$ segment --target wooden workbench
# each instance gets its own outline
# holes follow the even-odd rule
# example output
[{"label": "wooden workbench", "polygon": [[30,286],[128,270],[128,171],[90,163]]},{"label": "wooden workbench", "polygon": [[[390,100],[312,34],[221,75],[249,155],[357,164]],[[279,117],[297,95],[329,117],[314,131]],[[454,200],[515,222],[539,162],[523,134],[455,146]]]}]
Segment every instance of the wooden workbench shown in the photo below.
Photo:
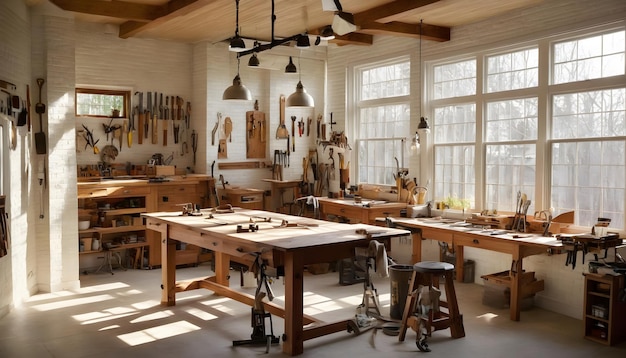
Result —
[{"label": "wooden workbench", "polygon": [[335,199],[319,197],[320,213],[322,219],[327,219],[328,215],[333,215],[343,217],[347,219],[352,223],[358,223],[375,224],[378,217],[399,217],[401,210],[406,208],[406,203],[398,202],[390,202],[366,199],[362,199],[362,203],[355,203],[353,199]]},{"label": "wooden workbench", "polygon": [[[209,218],[209,211],[203,212],[203,216],[182,216],[177,213],[153,213],[143,214],[148,229],[160,233],[162,245],[162,293],[161,304],[166,305],[175,305],[175,293],[194,289],[203,288],[252,306],[254,302],[253,296],[229,288],[229,264],[231,256],[240,261],[254,261],[253,253],[260,253],[270,266],[284,267],[285,291],[285,308],[264,301],[266,311],[284,319],[284,331],[283,352],[290,355],[303,354],[303,341],[347,329],[352,320],[324,323],[303,314],[303,293],[304,265],[332,261],[354,256],[354,248],[367,246],[372,239],[385,240],[395,236],[409,235],[407,230],[384,228],[362,224],[352,225],[336,223],[257,210],[238,209],[233,213],[212,214],[214,218]],[[177,240],[213,250],[215,259],[215,276],[176,283],[174,257]],[[260,229],[254,232],[237,232],[237,225],[248,226],[252,218]],[[357,229],[365,229],[370,235],[358,234]],[[280,224],[284,219],[293,226],[286,227]]]},{"label": "wooden workbench", "polygon": [[[543,237],[539,235],[519,235],[519,233],[509,233],[500,235],[493,235],[481,229],[471,229],[467,227],[457,226],[434,219],[398,218],[391,218],[392,222],[398,227],[408,228],[412,231],[413,239],[412,263],[421,261],[422,240],[429,239],[445,242],[453,248],[456,254],[457,281],[462,282],[464,278],[464,247],[473,247],[512,255],[511,274],[511,286],[510,319],[519,322],[521,303],[523,294],[520,280],[523,269],[522,262],[524,257],[540,254],[546,254],[559,251],[563,247],[562,242],[553,237]],[[513,237],[517,234],[522,237]]]}]

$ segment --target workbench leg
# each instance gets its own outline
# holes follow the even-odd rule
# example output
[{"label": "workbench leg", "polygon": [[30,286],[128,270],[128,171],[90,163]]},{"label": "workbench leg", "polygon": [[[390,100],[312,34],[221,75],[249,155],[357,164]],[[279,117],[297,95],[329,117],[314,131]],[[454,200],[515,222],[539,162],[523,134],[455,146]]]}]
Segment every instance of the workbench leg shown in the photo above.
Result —
[{"label": "workbench leg", "polygon": [[285,253],[285,307],[283,353],[290,355],[298,355],[303,353],[303,268],[302,261],[297,254],[289,251]]},{"label": "workbench leg", "polygon": [[162,267],[162,287],[161,304],[167,306],[171,306],[175,305],[176,275],[176,262],[175,258],[176,252],[176,241],[167,238],[168,234],[161,233],[161,237]]},{"label": "workbench leg", "polygon": [[[522,259],[519,253],[513,255],[513,259],[510,274],[511,278],[510,297],[510,319],[514,321],[519,321],[520,319],[521,287],[521,279],[523,271],[522,264]],[[519,251],[519,245],[518,248]]]},{"label": "workbench leg", "polygon": [[421,262],[422,244],[422,237],[421,230],[414,232],[410,235],[412,235],[412,257],[411,259],[413,264],[418,263],[416,262]]},{"label": "workbench leg", "polygon": [[457,282],[463,283],[464,281],[464,246],[456,246],[455,244],[454,250],[456,257],[455,267],[456,271],[456,276]]},{"label": "workbench leg", "polygon": [[215,261],[215,273],[216,283],[224,286],[229,287],[229,278],[230,272],[229,274],[230,264],[230,255],[215,251],[213,254],[213,257]]}]

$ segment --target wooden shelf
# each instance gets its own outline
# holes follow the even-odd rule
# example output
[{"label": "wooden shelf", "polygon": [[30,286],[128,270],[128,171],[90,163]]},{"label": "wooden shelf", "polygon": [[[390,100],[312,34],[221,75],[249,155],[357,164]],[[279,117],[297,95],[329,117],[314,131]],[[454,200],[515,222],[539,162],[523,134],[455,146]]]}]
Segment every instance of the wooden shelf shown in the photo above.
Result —
[{"label": "wooden shelf", "polygon": [[129,208],[119,209],[99,210],[105,213],[105,215],[110,216],[123,215],[127,215],[138,214],[147,212],[147,210],[144,206],[140,208]]},{"label": "wooden shelf", "polygon": [[121,226],[117,227],[99,228],[93,228],[94,231],[102,235],[109,234],[138,231],[142,231],[146,229],[146,227],[142,225],[143,226]]},{"label": "wooden shelf", "polygon": [[[614,345],[626,340],[626,322],[623,318],[626,314],[626,302],[620,301],[619,297],[620,291],[624,289],[624,276],[601,275],[589,273],[585,275],[585,290],[583,319],[584,325],[584,337],[592,341],[607,345]],[[605,314],[606,318],[594,314],[596,310],[605,310]],[[602,292],[598,292],[602,286]]]}]

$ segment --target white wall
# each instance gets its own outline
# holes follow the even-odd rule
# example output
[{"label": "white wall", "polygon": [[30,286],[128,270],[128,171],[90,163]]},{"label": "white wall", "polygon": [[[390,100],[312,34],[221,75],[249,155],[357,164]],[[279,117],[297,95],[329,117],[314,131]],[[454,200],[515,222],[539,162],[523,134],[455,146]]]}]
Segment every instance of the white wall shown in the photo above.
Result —
[{"label": "white wall", "polygon": [[[31,174],[29,169],[31,140],[26,126],[18,129],[18,139],[16,149],[3,148],[3,161],[9,161],[4,172],[2,194],[7,196],[7,209],[10,225],[10,235],[11,239],[9,255],[0,258],[0,317],[7,313],[14,304],[18,304],[24,298],[28,296],[34,284],[34,262],[33,258],[34,246],[32,221],[30,215],[33,201],[29,203],[29,195],[32,190],[29,186]],[[31,80],[31,70],[29,65],[31,61],[31,24],[28,10],[21,0],[8,0],[0,3],[0,37],[4,40],[0,41],[0,79],[10,82],[18,86],[16,94],[26,99],[26,85],[30,84],[32,93],[33,84]]]},{"label": "white wall", "polygon": [[[470,25],[452,28],[451,41],[442,43],[424,41],[422,48],[424,61],[458,55],[478,49],[499,47],[564,32],[615,21],[622,21],[626,16],[626,3],[621,0],[610,0],[595,2],[591,11],[589,1],[579,0],[544,1],[540,6],[514,11],[501,16]],[[352,46],[346,47],[330,48],[328,58],[329,110],[344,114],[346,128],[350,130],[351,108],[345,106],[346,90],[346,69],[354,65],[378,60],[383,56],[407,53],[412,55],[412,82],[411,91],[414,95],[411,117],[413,128],[417,127],[420,100],[417,80],[419,76],[418,57],[419,42],[412,39],[376,36],[374,46],[361,48]],[[583,310],[583,266],[581,262],[574,271],[570,266],[564,266],[565,255],[548,256],[540,255],[524,259],[524,269],[536,272],[537,279],[545,279],[545,290],[536,296],[535,304],[548,309],[577,318],[581,317]],[[475,282],[482,283],[481,275],[508,270],[511,265],[510,256],[466,247],[465,257],[476,261]],[[431,165],[428,159],[433,154],[425,151],[423,146],[421,160],[425,164],[419,167],[419,161],[412,160],[409,167],[411,177],[417,174],[424,183],[430,176]],[[438,259],[439,248],[436,242],[428,240],[423,243],[424,247],[423,259]]]}]

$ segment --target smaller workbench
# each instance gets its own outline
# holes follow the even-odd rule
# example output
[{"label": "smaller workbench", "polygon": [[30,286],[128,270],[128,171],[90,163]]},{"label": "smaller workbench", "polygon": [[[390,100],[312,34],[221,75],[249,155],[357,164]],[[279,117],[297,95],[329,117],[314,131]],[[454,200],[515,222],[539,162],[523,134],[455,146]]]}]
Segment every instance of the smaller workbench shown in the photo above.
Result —
[{"label": "smaller workbench", "polygon": [[327,220],[328,215],[333,215],[346,218],[352,223],[362,223],[376,225],[376,217],[400,217],[401,210],[406,209],[407,204],[402,202],[390,202],[378,200],[362,199],[362,203],[357,203],[352,199],[335,199],[320,197],[318,199],[320,207],[320,214],[322,219]]},{"label": "smaller workbench", "polygon": [[[272,201],[270,209],[279,212],[283,209],[285,205],[284,194],[287,190],[292,189],[292,198],[290,202],[293,203],[300,195],[300,190],[299,188],[302,180],[286,180],[266,179],[262,179],[263,181],[271,184]],[[288,214],[292,214],[289,211]],[[274,195],[277,193],[279,195]]]}]

